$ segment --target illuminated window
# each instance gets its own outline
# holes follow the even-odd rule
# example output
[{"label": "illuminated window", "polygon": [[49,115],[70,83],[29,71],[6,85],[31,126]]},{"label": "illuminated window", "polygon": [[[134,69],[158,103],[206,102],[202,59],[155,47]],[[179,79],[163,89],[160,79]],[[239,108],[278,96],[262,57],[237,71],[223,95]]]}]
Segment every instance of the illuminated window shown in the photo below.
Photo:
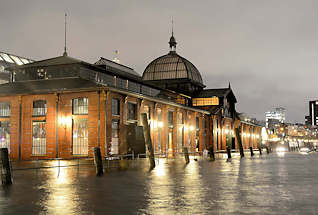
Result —
[{"label": "illuminated window", "polygon": [[116,119],[113,119],[112,122],[112,138],[110,150],[110,154],[114,155],[115,154],[119,154],[119,145],[120,139],[119,141],[120,129],[119,127],[120,121]]},{"label": "illuminated window", "polygon": [[88,155],[88,119],[73,119],[73,132],[72,136],[73,148],[73,155]]},{"label": "illuminated window", "polygon": [[73,115],[84,115],[88,114],[88,98],[77,98],[72,100]]},{"label": "illuminated window", "polygon": [[0,102],[0,117],[10,117],[11,107],[10,108],[10,103],[8,102]]},{"label": "illuminated window", "polygon": [[18,57],[11,55],[9,56],[17,63],[15,64],[22,65],[23,65],[23,63]]},{"label": "illuminated window", "polygon": [[1,57],[6,61],[10,63],[14,63],[14,62],[8,55],[4,53],[0,53]]},{"label": "illuminated window", "polygon": [[218,97],[211,97],[209,98],[193,98],[192,101],[193,106],[200,106],[215,105],[219,105],[219,101]]},{"label": "illuminated window", "polygon": [[31,115],[36,116],[45,116],[47,112],[47,108],[46,101],[44,100],[37,100],[33,102],[33,114]]},{"label": "illuminated window", "polygon": [[128,113],[127,119],[130,120],[137,120],[137,104],[129,102],[128,103],[128,108],[127,115]]},{"label": "illuminated window", "polygon": [[45,121],[33,121],[32,124],[32,155],[45,155],[46,153],[46,136]]},{"label": "illuminated window", "polygon": [[151,120],[151,108],[148,106],[144,106],[144,113],[148,114],[147,115],[148,120]]},{"label": "illuminated window", "polygon": [[30,63],[27,59],[21,58],[20,58],[23,63],[26,64]]},{"label": "illuminated window", "polygon": [[8,148],[9,151],[10,149],[10,122],[8,121],[0,121],[0,148]]},{"label": "illuminated window", "polygon": [[46,72],[45,73],[44,69],[38,69],[37,72],[37,79],[47,79]]},{"label": "illuminated window", "polygon": [[169,127],[173,127],[173,112],[172,111],[168,111],[168,125]]},{"label": "illuminated window", "polygon": [[112,115],[114,115],[119,116],[120,114],[120,100],[118,99],[112,99]]}]

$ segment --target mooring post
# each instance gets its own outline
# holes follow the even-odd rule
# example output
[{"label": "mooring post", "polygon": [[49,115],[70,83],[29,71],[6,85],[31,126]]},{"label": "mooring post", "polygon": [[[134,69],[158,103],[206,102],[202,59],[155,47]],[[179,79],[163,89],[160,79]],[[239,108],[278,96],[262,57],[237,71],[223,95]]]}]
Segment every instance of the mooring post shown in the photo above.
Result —
[{"label": "mooring post", "polygon": [[210,157],[210,161],[214,161],[215,159],[214,149],[213,146],[210,146],[209,151]]},{"label": "mooring post", "polygon": [[259,154],[262,155],[262,149],[263,148],[259,147]]},{"label": "mooring post", "polygon": [[251,157],[255,156],[254,155],[253,148],[251,146],[250,149]]},{"label": "mooring post", "polygon": [[12,184],[12,180],[11,167],[9,156],[8,149],[6,148],[1,148],[0,154],[1,160],[1,176],[2,184],[4,185],[8,185]]},{"label": "mooring post", "polygon": [[143,128],[144,135],[146,146],[147,144],[148,156],[149,154],[150,169],[153,169],[155,166],[154,153],[152,145],[150,133],[150,129],[147,118],[147,114],[145,113],[141,113],[141,117]]},{"label": "mooring post", "polygon": [[269,148],[267,146],[266,149],[267,154],[269,154]]},{"label": "mooring post", "polygon": [[244,156],[244,152],[243,145],[241,139],[240,131],[239,128],[235,128],[235,132],[237,141],[239,146],[240,154],[241,158],[245,157]]},{"label": "mooring post", "polygon": [[186,147],[184,147],[184,153],[186,164],[188,164],[190,162],[189,157],[188,148]]},{"label": "mooring post", "polygon": [[227,151],[228,159],[229,159],[233,158],[231,156],[231,148],[229,147],[227,147],[226,150]]},{"label": "mooring post", "polygon": [[100,147],[94,147],[94,162],[96,169],[96,175],[99,176],[103,175],[103,167],[102,158],[101,154]]}]

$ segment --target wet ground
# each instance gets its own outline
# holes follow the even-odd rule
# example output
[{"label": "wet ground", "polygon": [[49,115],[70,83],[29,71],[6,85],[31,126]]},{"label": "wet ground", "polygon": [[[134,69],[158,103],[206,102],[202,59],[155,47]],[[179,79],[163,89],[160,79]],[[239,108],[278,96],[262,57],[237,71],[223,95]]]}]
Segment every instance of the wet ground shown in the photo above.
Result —
[{"label": "wet ground", "polygon": [[[248,154],[244,159],[234,158],[229,163],[224,159],[219,159],[212,163],[202,159],[194,161],[193,157],[188,165],[184,165],[184,160],[171,160],[161,159],[154,170],[150,172],[147,171],[148,164],[145,160],[126,163],[118,163],[118,167],[107,172],[101,177],[96,177],[94,166],[86,165],[36,170],[17,170],[28,167],[29,163],[14,163],[14,184],[9,187],[0,187],[0,214],[129,214],[282,214],[318,214],[318,153],[306,154],[295,153],[277,154],[273,153],[269,155],[257,156],[250,158]],[[67,161],[61,161],[61,165],[69,165]],[[45,165],[51,165],[58,161],[52,161]]]}]

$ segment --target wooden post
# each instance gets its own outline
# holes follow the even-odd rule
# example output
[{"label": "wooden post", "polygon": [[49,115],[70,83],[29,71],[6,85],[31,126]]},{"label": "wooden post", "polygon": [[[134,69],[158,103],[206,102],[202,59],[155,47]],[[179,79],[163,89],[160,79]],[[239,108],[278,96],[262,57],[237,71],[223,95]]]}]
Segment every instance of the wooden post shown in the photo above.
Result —
[{"label": "wooden post", "polygon": [[268,155],[269,153],[269,149],[266,145],[266,151]]},{"label": "wooden post", "polygon": [[8,185],[12,184],[12,179],[11,168],[9,156],[8,149],[6,148],[1,148],[0,150],[1,166],[1,168],[0,166],[2,184],[4,185]]},{"label": "wooden post", "polygon": [[251,146],[250,149],[251,157],[255,156],[254,155],[253,148]]},{"label": "wooden post", "polygon": [[235,128],[235,132],[237,141],[239,146],[240,154],[241,158],[245,157],[244,156],[244,152],[242,143],[240,133],[239,128]]},{"label": "wooden post", "polygon": [[232,148],[228,147],[226,149],[228,157],[228,160],[231,159],[231,149]]},{"label": "wooden post", "polygon": [[209,151],[210,157],[210,161],[214,161],[215,159],[214,149],[213,146],[210,146]]},{"label": "wooden post", "polygon": [[259,154],[262,155],[262,149],[263,148],[259,147]]},{"label": "wooden post", "polygon": [[94,162],[96,169],[96,175],[99,176],[103,175],[103,166],[101,154],[101,151],[99,147],[94,147]]},{"label": "wooden post", "polygon": [[151,139],[150,133],[150,129],[147,118],[147,114],[145,113],[141,113],[141,119],[143,127],[144,136],[146,145],[147,145],[148,155],[149,155],[150,169],[153,169],[155,166],[154,153],[152,144]]},{"label": "wooden post", "polygon": [[188,148],[186,147],[184,147],[184,153],[186,164],[188,164],[190,160],[189,159]]}]

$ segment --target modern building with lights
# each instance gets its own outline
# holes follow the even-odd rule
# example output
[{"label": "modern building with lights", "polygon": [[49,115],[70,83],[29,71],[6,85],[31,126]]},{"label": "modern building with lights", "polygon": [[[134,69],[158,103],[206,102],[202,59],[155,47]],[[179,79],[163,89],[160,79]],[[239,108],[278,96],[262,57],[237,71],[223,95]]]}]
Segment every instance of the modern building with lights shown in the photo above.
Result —
[{"label": "modern building with lights", "polygon": [[[11,159],[36,159],[92,157],[94,147],[100,147],[102,155],[109,158],[132,153],[138,154],[145,152],[136,143],[140,137],[141,113],[146,113],[150,124],[152,142],[155,153],[168,156],[177,156],[186,146],[191,153],[199,153],[212,146],[216,152],[222,152],[228,147],[232,149],[238,149],[238,137],[242,140],[244,148],[252,147],[257,148],[261,141],[261,126],[249,122],[241,121],[235,110],[236,98],[230,85],[226,88],[216,89],[206,89],[199,71],[191,62],[176,53],[176,40],[172,34],[169,42],[170,52],[150,62],[141,76],[133,69],[107,59],[103,58],[92,64],[68,56],[66,52],[62,56],[10,67],[6,69],[10,74],[10,83],[0,84],[0,141],[1,147],[9,147]],[[233,130],[239,128],[240,137]]]},{"label": "modern building with lights", "polygon": [[311,126],[317,126],[318,124],[318,100],[313,100],[315,101],[309,101],[309,115],[305,117],[305,124]]},{"label": "modern building with lights", "polygon": [[266,126],[267,129],[269,126],[270,121],[277,121],[281,123],[284,123],[286,119],[286,109],[281,107],[278,107],[271,111],[265,112]]}]

